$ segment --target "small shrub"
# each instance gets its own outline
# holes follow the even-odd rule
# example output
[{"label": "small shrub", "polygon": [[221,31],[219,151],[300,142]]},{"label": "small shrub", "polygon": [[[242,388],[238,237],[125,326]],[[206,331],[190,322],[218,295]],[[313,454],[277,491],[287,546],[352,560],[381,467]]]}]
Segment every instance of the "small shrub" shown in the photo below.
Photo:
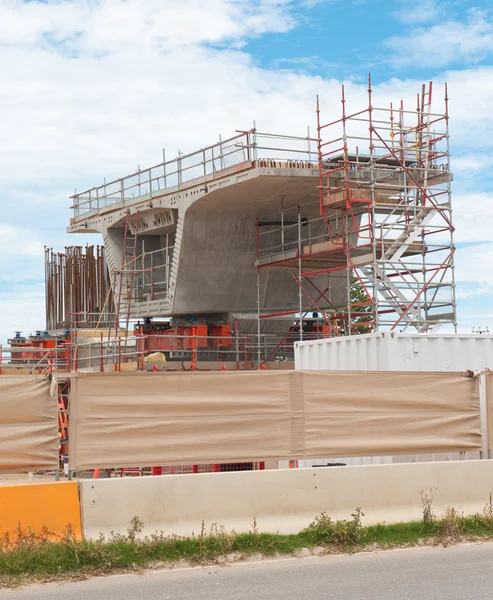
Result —
[{"label": "small shrub", "polygon": [[424,490],[421,490],[422,513],[423,523],[428,524],[432,524],[435,520],[435,516],[432,509],[432,505],[434,496],[435,488],[429,490],[430,491],[429,495],[424,492]]},{"label": "small shrub", "polygon": [[484,517],[487,522],[489,522],[493,523],[493,495],[490,491],[489,498],[489,499],[484,508],[483,513]]},{"label": "small shrub", "polygon": [[448,508],[443,518],[438,521],[438,532],[437,539],[442,545],[447,546],[453,543],[459,542],[463,536],[465,528],[465,518],[457,512],[454,508]]},{"label": "small shrub", "polygon": [[131,522],[131,526],[128,530],[128,532],[127,539],[133,542],[136,540],[138,534],[142,532],[144,526],[143,522],[138,518],[140,517],[134,516]]},{"label": "small shrub", "polygon": [[258,535],[259,532],[257,522],[255,516],[253,522],[252,526],[252,530],[250,533],[255,536]]},{"label": "small shrub", "polygon": [[347,520],[333,521],[327,514],[323,513],[319,516],[302,532],[310,543],[319,546],[327,546],[332,545],[338,548],[349,548],[354,547],[363,543],[365,530],[362,525],[361,519],[364,514],[359,507],[351,515],[351,519]]}]

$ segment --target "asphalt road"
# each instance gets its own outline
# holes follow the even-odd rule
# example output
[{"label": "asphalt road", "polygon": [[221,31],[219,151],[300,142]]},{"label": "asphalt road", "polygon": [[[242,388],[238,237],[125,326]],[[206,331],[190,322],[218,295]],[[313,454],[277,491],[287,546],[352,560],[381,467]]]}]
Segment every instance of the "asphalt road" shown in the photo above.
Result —
[{"label": "asphalt road", "polygon": [[425,548],[342,556],[315,557],[245,563],[225,567],[201,568],[148,572],[144,575],[120,575],[67,584],[49,584],[10,591],[0,591],[0,600],[95,600],[189,600],[197,598],[204,600],[396,600],[430,599],[435,600],[491,600],[493,596],[493,543],[457,546],[450,548]]}]

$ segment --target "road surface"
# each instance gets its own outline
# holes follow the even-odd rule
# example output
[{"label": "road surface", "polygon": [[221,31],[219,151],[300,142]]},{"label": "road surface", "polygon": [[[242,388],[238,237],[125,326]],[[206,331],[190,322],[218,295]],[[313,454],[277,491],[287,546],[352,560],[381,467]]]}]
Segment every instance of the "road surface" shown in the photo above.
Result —
[{"label": "road surface", "polygon": [[190,600],[195,599],[208,600],[414,600],[418,598],[438,600],[491,600],[493,596],[493,542],[447,548],[424,548],[339,556],[298,558],[235,564],[234,566],[155,571],[140,575],[120,575],[67,584],[49,584],[10,591],[0,591],[0,600]]}]

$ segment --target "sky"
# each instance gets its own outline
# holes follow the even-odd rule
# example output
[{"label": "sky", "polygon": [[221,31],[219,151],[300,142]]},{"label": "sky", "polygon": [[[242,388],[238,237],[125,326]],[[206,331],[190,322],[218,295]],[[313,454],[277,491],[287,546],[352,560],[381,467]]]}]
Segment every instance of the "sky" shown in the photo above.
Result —
[{"label": "sky", "polygon": [[305,136],[307,126],[315,126],[315,96],[319,93],[327,122],[339,111],[340,85],[345,82],[348,103],[359,104],[367,90],[367,73],[371,72],[375,95],[388,101],[411,97],[426,80],[449,84],[454,217],[459,331],[470,332],[472,326],[493,326],[493,178],[488,170],[493,158],[493,10],[488,0],[117,0],[0,0],[0,194],[3,202],[0,220],[0,341],[20,330],[27,334],[44,327],[44,245],[62,252],[65,245],[101,244],[99,236],[66,235],[65,230],[71,216],[69,196],[73,193],[159,162],[164,148],[168,157],[192,151],[252,126],[254,119],[259,130]]}]

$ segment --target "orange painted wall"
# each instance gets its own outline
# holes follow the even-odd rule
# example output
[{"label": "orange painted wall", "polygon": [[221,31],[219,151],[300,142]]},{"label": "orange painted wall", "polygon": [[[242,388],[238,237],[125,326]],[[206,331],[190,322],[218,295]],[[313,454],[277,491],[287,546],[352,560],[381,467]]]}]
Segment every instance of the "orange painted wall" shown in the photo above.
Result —
[{"label": "orange painted wall", "polygon": [[45,528],[52,532],[55,539],[63,537],[67,530],[67,526],[70,525],[77,539],[82,539],[80,507],[77,482],[57,482],[36,484],[0,486],[0,536],[4,536],[7,532],[12,538],[19,527],[19,522],[22,530],[29,530],[39,534]]}]

